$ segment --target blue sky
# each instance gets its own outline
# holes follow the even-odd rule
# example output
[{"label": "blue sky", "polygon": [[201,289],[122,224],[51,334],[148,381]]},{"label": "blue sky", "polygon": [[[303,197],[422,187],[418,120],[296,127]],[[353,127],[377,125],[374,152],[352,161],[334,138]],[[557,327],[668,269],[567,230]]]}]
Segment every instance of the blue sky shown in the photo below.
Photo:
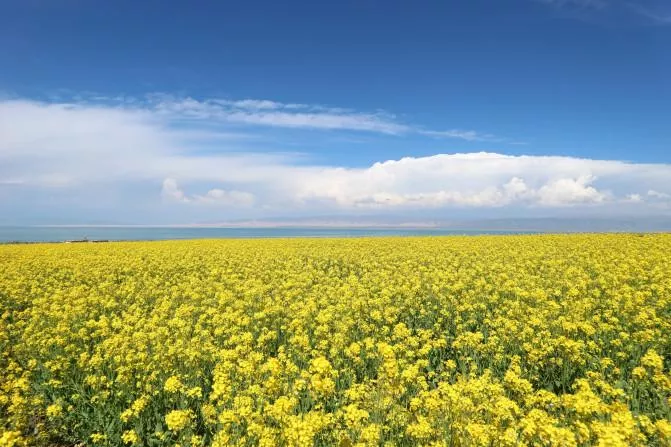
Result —
[{"label": "blue sky", "polygon": [[443,217],[447,216],[669,214],[671,190],[671,4],[661,0],[471,0],[467,2],[295,1],[287,2],[0,0],[0,204],[6,211],[0,223],[91,222],[176,223],[298,216],[387,214]]}]

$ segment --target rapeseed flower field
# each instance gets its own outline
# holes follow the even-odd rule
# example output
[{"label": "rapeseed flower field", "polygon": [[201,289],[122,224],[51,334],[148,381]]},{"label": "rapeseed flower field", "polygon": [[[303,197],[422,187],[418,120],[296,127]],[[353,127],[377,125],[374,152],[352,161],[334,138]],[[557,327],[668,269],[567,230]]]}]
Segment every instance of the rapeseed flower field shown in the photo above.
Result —
[{"label": "rapeseed flower field", "polygon": [[671,445],[671,235],[530,235],[508,236],[261,240],[220,240],[0,246],[0,446],[54,445],[133,446],[525,446],[584,446]]}]

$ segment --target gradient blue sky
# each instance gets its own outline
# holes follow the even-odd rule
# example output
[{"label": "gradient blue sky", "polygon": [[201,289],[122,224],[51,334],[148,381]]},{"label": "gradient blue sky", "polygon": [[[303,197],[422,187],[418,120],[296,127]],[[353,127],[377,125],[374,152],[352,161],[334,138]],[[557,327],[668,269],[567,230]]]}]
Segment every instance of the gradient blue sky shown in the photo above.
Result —
[{"label": "gradient blue sky", "polygon": [[671,3],[659,0],[492,0],[399,2],[366,0],[329,2],[291,1],[200,1],[0,0],[0,206],[6,210],[0,223],[90,222],[167,223],[316,215],[419,212],[423,216],[477,215],[668,214],[671,183]]}]

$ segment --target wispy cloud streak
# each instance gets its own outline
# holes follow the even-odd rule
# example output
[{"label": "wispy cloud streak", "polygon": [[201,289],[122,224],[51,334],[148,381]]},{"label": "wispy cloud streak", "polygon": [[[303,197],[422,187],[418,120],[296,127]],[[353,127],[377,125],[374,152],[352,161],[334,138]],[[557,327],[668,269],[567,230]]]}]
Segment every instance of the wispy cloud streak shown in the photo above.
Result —
[{"label": "wispy cloud streak", "polygon": [[542,3],[563,10],[574,12],[579,12],[578,17],[583,19],[588,18],[600,18],[614,21],[629,20],[638,18],[643,20],[647,23],[652,23],[660,25],[664,25],[671,24],[671,3],[654,0],[531,0],[537,3]]},{"label": "wispy cloud streak", "polygon": [[316,104],[284,103],[276,101],[260,99],[248,99],[236,100],[215,98],[209,99],[198,99],[190,97],[180,97],[164,94],[152,94],[142,98],[93,96],[73,98],[64,105],[62,97],[60,103],[64,107],[88,107],[92,106],[111,107],[140,112],[149,112],[160,118],[176,122],[267,127],[314,130],[371,132],[386,135],[422,135],[437,138],[460,139],[466,141],[507,141],[493,135],[472,130],[449,129],[445,130],[426,129],[418,125],[401,122],[393,115],[383,111],[363,112],[345,108],[332,107]]},{"label": "wispy cloud streak", "polygon": [[637,14],[654,22],[661,25],[671,24],[671,6],[666,13],[654,10],[650,8],[640,4],[631,2],[626,2],[627,7],[629,8]]},{"label": "wispy cloud streak", "polygon": [[558,7],[574,7],[583,8],[600,9],[606,7],[608,4],[607,0],[534,0],[534,1]]}]

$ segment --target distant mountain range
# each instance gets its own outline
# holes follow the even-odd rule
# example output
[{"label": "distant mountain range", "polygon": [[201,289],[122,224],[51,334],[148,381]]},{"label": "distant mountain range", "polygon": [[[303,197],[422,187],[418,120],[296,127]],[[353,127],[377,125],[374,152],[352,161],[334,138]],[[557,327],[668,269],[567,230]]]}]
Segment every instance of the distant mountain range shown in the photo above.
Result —
[{"label": "distant mountain range", "polygon": [[650,231],[671,231],[671,218],[665,217],[653,218],[610,219],[604,218],[526,218],[443,220],[419,221],[396,219],[396,221],[368,219],[357,220],[345,219],[300,219],[243,221],[215,224],[205,224],[202,226],[261,227],[313,227],[336,228],[426,228],[464,230],[498,230],[505,231],[580,232],[623,231],[641,232]]},{"label": "distant mountain range", "polygon": [[557,232],[662,232],[671,231],[671,217],[615,218],[506,218],[490,219],[412,220],[387,216],[380,218],[372,217],[364,218],[340,217],[288,218],[242,220],[172,225],[128,225],[120,224],[42,225],[58,227],[160,227],[173,228],[182,227],[191,228],[195,227],[228,228],[389,228],[442,229],[472,231],[476,230],[493,231],[524,231]]}]

